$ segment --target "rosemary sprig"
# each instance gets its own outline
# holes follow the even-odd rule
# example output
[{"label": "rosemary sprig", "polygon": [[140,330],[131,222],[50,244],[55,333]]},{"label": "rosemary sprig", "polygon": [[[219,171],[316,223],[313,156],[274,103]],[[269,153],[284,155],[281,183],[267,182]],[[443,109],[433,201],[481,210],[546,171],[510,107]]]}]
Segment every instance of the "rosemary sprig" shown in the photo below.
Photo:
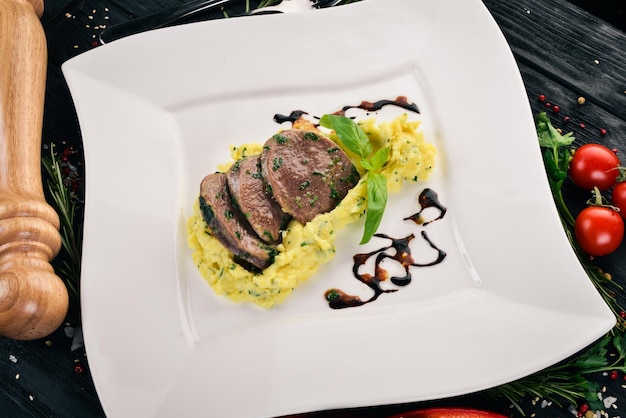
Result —
[{"label": "rosemary sprig", "polygon": [[73,313],[79,315],[81,258],[82,244],[82,227],[81,222],[76,222],[77,203],[65,182],[60,162],[55,151],[55,145],[51,143],[49,156],[42,156],[42,165],[47,175],[47,194],[50,204],[58,214],[60,221],[61,251],[53,263],[58,275],[66,284],[70,298],[70,305]]},{"label": "rosemary sprig", "polygon": [[599,384],[589,379],[590,375],[613,371],[626,372],[626,342],[623,334],[614,329],[592,345],[566,360],[522,379],[493,388],[486,391],[486,396],[497,399],[503,397],[509,400],[520,413],[524,415],[523,409],[521,405],[524,399],[530,396],[548,400],[562,407],[567,403],[574,405],[583,400],[589,404],[590,408],[597,410],[603,408],[602,401],[598,398]]}]

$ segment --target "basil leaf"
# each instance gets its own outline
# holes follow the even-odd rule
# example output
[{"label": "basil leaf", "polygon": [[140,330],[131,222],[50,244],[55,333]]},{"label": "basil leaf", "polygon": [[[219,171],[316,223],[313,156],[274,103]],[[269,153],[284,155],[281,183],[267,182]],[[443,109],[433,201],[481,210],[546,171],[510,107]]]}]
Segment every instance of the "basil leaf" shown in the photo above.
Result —
[{"label": "basil leaf", "polygon": [[373,168],[368,168],[364,166],[367,170],[377,171],[375,170],[380,170],[387,161],[389,157],[390,149],[389,147],[385,147],[379,149],[368,161],[369,165]]},{"label": "basil leaf", "polygon": [[366,179],[367,199],[367,207],[364,232],[360,244],[364,244],[370,241],[372,237],[376,232],[382,219],[385,209],[387,201],[387,182],[385,177],[379,173],[369,172]]},{"label": "basil leaf", "polygon": [[334,130],[344,146],[348,150],[362,158],[366,158],[372,153],[373,149],[371,142],[360,126],[351,119],[344,116],[337,115],[325,114],[320,120],[320,125],[326,128]]},{"label": "basil leaf", "polygon": [[362,167],[366,170],[369,171],[375,171],[374,167],[373,166],[369,161],[369,160],[362,159],[360,162]]}]

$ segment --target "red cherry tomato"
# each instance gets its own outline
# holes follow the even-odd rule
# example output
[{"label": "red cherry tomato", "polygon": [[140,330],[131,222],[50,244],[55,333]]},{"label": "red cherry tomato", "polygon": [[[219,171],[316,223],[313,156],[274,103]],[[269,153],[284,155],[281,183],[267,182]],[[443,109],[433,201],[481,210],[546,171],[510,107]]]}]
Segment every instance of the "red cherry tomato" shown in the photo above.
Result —
[{"label": "red cherry tomato", "polygon": [[417,410],[403,413],[392,416],[391,418],[506,418],[504,415],[492,412],[466,408],[431,408],[427,409]]},{"label": "red cherry tomato", "polygon": [[600,206],[589,206],[581,211],[577,217],[575,223],[575,236],[578,243],[583,250],[588,254],[592,256],[601,256],[609,254],[616,250],[620,245],[624,236],[624,222],[620,215],[612,208]]},{"label": "red cherry tomato", "polygon": [[620,166],[620,160],[614,152],[605,146],[598,144],[586,144],[579,147],[575,152],[569,167],[569,174],[572,181],[578,186],[587,190],[592,190],[595,186],[601,191],[607,190],[614,185],[619,174],[618,166]]},{"label": "red cherry tomato", "polygon": [[622,217],[626,219],[626,182],[618,182],[613,189],[612,194],[611,200],[613,205],[620,209],[620,213]]}]

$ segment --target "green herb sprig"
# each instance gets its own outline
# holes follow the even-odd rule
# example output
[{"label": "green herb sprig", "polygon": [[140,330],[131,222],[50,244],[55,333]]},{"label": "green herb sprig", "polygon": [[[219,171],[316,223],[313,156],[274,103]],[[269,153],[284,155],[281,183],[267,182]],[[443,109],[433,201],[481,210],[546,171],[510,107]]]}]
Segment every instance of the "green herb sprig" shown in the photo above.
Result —
[{"label": "green herb sprig", "polygon": [[42,166],[47,177],[46,181],[48,202],[56,211],[60,220],[61,252],[55,259],[53,263],[58,275],[65,282],[70,298],[70,316],[80,317],[80,285],[82,242],[82,223],[75,218],[78,211],[77,202],[73,199],[71,194],[64,182],[61,166],[55,151],[55,145],[51,144],[49,156],[42,156]]},{"label": "green herb sprig", "polygon": [[541,112],[536,117],[536,126],[539,144],[543,151],[543,159],[551,190],[566,233],[570,242],[593,284],[605,300],[617,319],[617,328],[622,332],[626,330],[626,323],[620,315],[624,310],[614,295],[618,292],[623,292],[624,288],[618,283],[612,280],[611,276],[594,264],[580,247],[574,236],[575,219],[564,201],[562,193],[562,186],[568,175],[569,164],[572,157],[572,149],[571,145],[575,139],[571,132],[563,135],[553,126],[549,118],[545,112]]},{"label": "green herb sprig", "polygon": [[543,149],[543,159],[551,190],[558,208],[566,227],[570,228],[574,226],[575,221],[563,199],[561,190],[564,182],[568,175],[569,164],[572,157],[571,145],[575,139],[571,132],[563,135],[552,125],[549,118],[545,112],[541,112],[536,117],[536,129],[540,147]]},{"label": "green herb sprig", "polygon": [[579,353],[562,362],[519,380],[489,389],[485,393],[488,397],[497,398],[506,397],[523,416],[522,400],[528,396],[536,397],[550,401],[562,407],[567,403],[574,405],[584,400],[593,410],[600,410],[604,407],[597,395],[600,391],[599,384],[589,379],[590,375],[614,371],[626,372],[626,342],[623,334],[616,332],[611,332]]},{"label": "green herb sprig", "polygon": [[586,401],[592,409],[603,409],[602,401],[598,397],[598,384],[588,379],[589,375],[617,370],[626,373],[626,339],[624,334],[626,323],[620,315],[624,310],[616,299],[616,293],[625,290],[590,260],[578,245],[574,237],[575,220],[565,202],[562,195],[562,186],[568,174],[569,164],[572,157],[572,144],[575,139],[570,132],[564,135],[553,126],[546,112],[541,112],[535,118],[537,134],[550,187],[567,236],[589,278],[616,316],[617,325],[600,340],[565,361],[519,380],[487,390],[486,394],[491,397],[505,397],[523,414],[521,402],[527,395],[551,401],[560,406],[565,402],[575,405],[582,400]]},{"label": "green herb sprig", "polygon": [[346,149],[361,159],[357,163],[367,172],[366,183],[367,207],[364,231],[360,244],[364,244],[370,241],[380,225],[387,203],[387,182],[385,177],[379,172],[389,158],[390,147],[384,147],[374,151],[372,143],[361,127],[351,119],[340,115],[324,114],[320,120],[320,125],[326,128],[334,130],[341,143]]}]

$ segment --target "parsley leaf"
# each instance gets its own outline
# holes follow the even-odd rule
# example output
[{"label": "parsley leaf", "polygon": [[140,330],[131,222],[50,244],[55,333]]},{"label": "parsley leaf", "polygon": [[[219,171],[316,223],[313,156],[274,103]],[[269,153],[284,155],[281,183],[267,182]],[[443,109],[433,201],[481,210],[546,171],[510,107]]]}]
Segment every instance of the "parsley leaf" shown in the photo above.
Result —
[{"label": "parsley leaf", "polygon": [[555,129],[547,115],[546,112],[541,112],[536,117],[536,126],[539,143],[540,146],[545,148],[556,149],[565,146],[571,145],[575,138],[572,135],[572,131],[564,135],[560,134],[558,130]]}]

